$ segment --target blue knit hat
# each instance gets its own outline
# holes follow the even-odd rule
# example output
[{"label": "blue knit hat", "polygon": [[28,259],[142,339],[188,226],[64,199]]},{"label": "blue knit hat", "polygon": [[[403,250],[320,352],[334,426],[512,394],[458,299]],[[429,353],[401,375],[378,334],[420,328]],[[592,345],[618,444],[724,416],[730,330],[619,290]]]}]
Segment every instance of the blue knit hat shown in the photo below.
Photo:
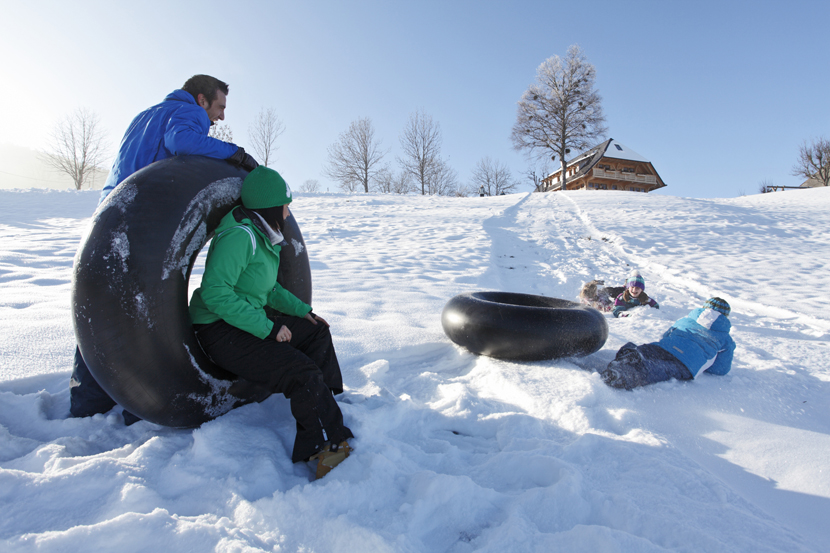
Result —
[{"label": "blue knit hat", "polygon": [[728,317],[731,311],[730,305],[724,300],[718,297],[712,297],[705,302],[703,306],[704,309],[712,309],[719,312],[724,315]]},{"label": "blue knit hat", "polygon": [[635,287],[645,290],[645,282],[643,277],[639,273],[635,271],[630,274],[626,282],[626,288]]}]

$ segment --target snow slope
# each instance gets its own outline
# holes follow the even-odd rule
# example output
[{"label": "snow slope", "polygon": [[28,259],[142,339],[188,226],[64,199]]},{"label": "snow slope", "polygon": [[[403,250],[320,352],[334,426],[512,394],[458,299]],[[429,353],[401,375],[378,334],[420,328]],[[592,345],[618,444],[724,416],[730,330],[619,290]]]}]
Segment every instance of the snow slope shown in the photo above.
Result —
[{"label": "snow slope", "polygon": [[[521,194],[484,199],[364,195],[301,195],[291,206],[305,234],[314,276],[314,308],[331,323],[347,389],[339,401],[354,435],[354,455],[323,480],[312,483],[307,466],[290,463],[293,428],[286,399],[277,397],[238,409],[195,430],[173,430],[142,422],[125,428],[119,411],[86,419],[68,419],[68,382],[74,346],[69,307],[72,256],[97,201],[98,192],[0,191],[0,507],[1,551],[427,551],[431,552],[504,551],[828,551],[830,500],[830,337],[829,190],[820,189],[712,200],[615,192]],[[641,310],[628,319],[608,319],[611,335],[603,350],[583,358],[518,364],[475,356],[450,343],[441,330],[440,313],[448,298],[465,291],[496,289],[575,299],[582,283],[595,277],[619,284],[634,266],[662,308]],[[732,372],[724,377],[704,375],[692,382],[668,382],[627,393],[606,387],[597,375],[623,343],[655,341],[670,324],[714,294],[729,300],[737,349]]]}]

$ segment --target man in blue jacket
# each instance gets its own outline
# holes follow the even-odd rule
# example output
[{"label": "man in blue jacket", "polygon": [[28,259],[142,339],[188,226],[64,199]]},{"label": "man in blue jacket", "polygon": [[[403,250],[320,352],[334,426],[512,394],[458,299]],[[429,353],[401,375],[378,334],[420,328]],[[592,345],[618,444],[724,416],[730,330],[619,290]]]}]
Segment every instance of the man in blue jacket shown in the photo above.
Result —
[{"label": "man in blue jacket", "polygon": [[615,358],[600,375],[605,383],[613,387],[629,389],[670,379],[687,380],[695,378],[701,371],[723,376],[730,371],[735,344],[730,335],[731,324],[728,318],[731,308],[725,300],[714,296],[706,301],[702,308],[695,309],[674,324],[658,342],[639,346],[629,342],[620,349]]},{"label": "man in blue jacket", "polygon": [[179,155],[199,155],[219,159],[225,159],[249,171],[259,164],[240,147],[208,136],[210,127],[218,120],[223,120],[229,87],[226,83],[206,75],[196,75],[187,80],[181,89],[173,91],[160,103],[142,112],[133,120],[123,138],[111,170],[102,192],[102,200],[121,182],[135,172],[153,162]]},{"label": "man in blue jacket", "polygon": [[[171,93],[160,103],[147,109],[134,118],[121,142],[112,167],[101,194],[100,203],[124,180],[137,171],[156,161],[179,155],[198,155],[225,160],[248,171],[252,170],[259,165],[243,148],[208,136],[210,128],[216,121],[223,120],[229,88],[226,83],[207,75],[195,75],[186,81],[182,88]],[[110,411],[116,404],[98,384],[89,371],[77,347],[70,385],[70,414],[75,417],[83,417]],[[125,420],[129,425],[139,419],[125,410],[124,415]]]}]

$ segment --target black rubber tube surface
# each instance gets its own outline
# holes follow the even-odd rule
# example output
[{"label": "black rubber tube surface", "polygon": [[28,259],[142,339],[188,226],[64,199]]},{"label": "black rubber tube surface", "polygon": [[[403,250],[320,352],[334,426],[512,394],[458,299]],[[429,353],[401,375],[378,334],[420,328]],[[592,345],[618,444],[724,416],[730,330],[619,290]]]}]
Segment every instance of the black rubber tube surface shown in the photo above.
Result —
[{"label": "black rubber tube surface", "polygon": [[[195,427],[242,404],[267,398],[269,391],[234,376],[210,362],[197,343],[188,314],[188,280],[198,254],[214,232],[222,217],[239,203],[240,191],[246,172],[220,160],[196,156],[184,156],[158,161],[132,175],[114,190],[95,212],[91,226],[76,255],[73,279],[73,314],[76,336],[83,357],[96,380],[121,406],[149,422],[172,427]],[[288,217],[284,234],[290,246],[282,248],[278,281],[306,303],[311,303],[311,277],[306,248],[294,216]]]},{"label": "black rubber tube surface", "polygon": [[524,294],[486,291],[463,294],[454,297],[446,305],[442,314],[442,325],[445,332],[452,341],[478,354],[505,359],[529,361],[588,355],[597,351],[603,346],[608,336],[608,326],[602,314],[598,311],[567,300]]}]

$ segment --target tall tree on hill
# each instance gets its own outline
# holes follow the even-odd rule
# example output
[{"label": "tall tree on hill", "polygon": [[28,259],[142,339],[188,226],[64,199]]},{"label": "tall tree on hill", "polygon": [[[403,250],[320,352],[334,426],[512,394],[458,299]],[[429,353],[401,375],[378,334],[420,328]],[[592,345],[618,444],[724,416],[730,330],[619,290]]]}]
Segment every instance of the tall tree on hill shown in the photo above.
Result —
[{"label": "tall tree on hill", "polygon": [[253,150],[261,164],[267,166],[274,161],[274,155],[278,147],[275,146],[276,139],[284,132],[285,128],[283,122],[277,115],[273,108],[262,108],[255,121],[249,128],[249,139]]},{"label": "tall tree on hill", "polygon": [[324,170],[324,174],[339,182],[342,189],[352,191],[359,185],[367,194],[370,188],[370,184],[374,181],[380,169],[378,165],[386,153],[380,146],[380,142],[375,140],[373,125],[370,118],[361,118],[351,123],[348,130],[342,133],[336,143],[329,147],[328,152],[329,158],[328,163]]},{"label": "tall tree on hill", "polygon": [[431,117],[418,110],[410,118],[400,138],[400,143],[404,156],[397,159],[404,171],[412,177],[416,184],[420,184],[422,195],[431,194],[434,187],[442,188],[448,174],[448,168],[441,158],[440,153],[442,140],[441,135],[440,125],[434,122]]},{"label": "tall tree on hill", "polygon": [[799,148],[799,159],[792,171],[792,175],[816,180],[824,186],[830,185],[830,141],[822,137],[809,144],[805,141],[803,145]]},{"label": "tall tree on hill", "polygon": [[590,64],[579,46],[571,45],[564,59],[557,56],[547,59],[538,67],[536,81],[527,89],[518,103],[517,118],[512,130],[511,139],[515,150],[525,151],[533,158],[540,159],[549,157],[555,161],[558,155],[562,171],[561,189],[565,190],[566,178],[566,156],[572,150],[581,151],[593,146],[607,131],[600,96],[595,89],[595,67]]},{"label": "tall tree on hill", "polygon": [[80,190],[89,177],[106,161],[107,142],[98,117],[94,112],[86,108],[80,108],[57,123],[52,132],[48,151],[41,152],[41,159],[55,170],[69,175],[73,180],[76,190]]}]

